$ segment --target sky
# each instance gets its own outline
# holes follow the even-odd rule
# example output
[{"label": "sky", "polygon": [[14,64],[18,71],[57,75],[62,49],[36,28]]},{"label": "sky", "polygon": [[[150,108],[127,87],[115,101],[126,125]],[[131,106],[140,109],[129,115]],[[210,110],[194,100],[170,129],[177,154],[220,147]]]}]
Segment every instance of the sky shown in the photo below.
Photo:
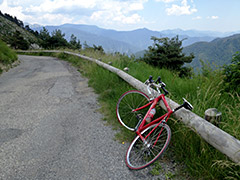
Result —
[{"label": "sky", "polygon": [[169,29],[175,29],[179,28],[185,30],[191,30],[189,29],[226,32],[239,31],[240,29],[240,0],[0,0],[0,9],[2,13],[7,13],[18,18],[25,23],[44,25],[59,25],[67,23],[76,24],[96,25],[102,28],[120,30],[131,30],[141,28],[146,28],[158,31]]}]

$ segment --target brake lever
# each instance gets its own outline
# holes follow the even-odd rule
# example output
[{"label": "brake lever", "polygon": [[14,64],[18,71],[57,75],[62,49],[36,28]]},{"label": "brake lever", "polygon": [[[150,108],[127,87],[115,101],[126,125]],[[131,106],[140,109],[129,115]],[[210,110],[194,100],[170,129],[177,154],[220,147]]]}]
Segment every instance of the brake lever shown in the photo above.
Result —
[{"label": "brake lever", "polygon": [[158,77],[159,78],[155,81],[161,83],[161,77],[159,75]]},{"label": "brake lever", "polygon": [[149,78],[149,82],[151,83],[155,82],[153,80],[153,78],[150,74]]}]

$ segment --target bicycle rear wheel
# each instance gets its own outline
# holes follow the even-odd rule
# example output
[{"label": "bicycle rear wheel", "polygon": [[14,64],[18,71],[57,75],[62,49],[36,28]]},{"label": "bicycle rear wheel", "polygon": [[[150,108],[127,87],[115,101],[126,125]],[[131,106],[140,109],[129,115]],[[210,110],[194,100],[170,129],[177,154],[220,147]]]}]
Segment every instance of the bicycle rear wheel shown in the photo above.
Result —
[{"label": "bicycle rear wheel", "polygon": [[132,112],[133,110],[143,106],[144,105],[145,105],[149,102],[149,98],[147,95],[140,91],[134,90],[130,91],[129,91],[123,94],[118,101],[116,109],[116,113],[119,121],[121,125],[132,131],[134,131],[136,126],[137,125],[139,120],[140,119],[136,118],[142,116],[142,118],[144,117],[148,110],[148,108],[142,109],[138,111],[134,112]]},{"label": "bicycle rear wheel", "polygon": [[[142,169],[148,166],[159,158],[167,148],[171,138],[171,131],[168,125],[166,124],[162,124],[158,125],[153,125],[147,128],[141,133],[144,138],[145,138],[146,142],[144,143],[140,137],[138,136],[133,140],[129,147],[127,151],[126,158],[126,162],[127,166],[131,169],[137,170]],[[156,128],[151,134],[150,132],[156,127]]]}]

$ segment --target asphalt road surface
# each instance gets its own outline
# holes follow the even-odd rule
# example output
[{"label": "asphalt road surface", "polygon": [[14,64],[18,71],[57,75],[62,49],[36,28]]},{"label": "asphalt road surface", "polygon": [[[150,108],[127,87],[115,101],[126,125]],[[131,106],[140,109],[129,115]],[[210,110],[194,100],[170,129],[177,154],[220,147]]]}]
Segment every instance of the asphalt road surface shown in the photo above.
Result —
[{"label": "asphalt road surface", "polygon": [[125,164],[124,159],[128,144],[122,144],[113,140],[115,132],[108,126],[104,125],[103,116],[96,110],[100,107],[97,101],[97,96],[87,84],[87,79],[82,77],[78,71],[67,63],[51,57],[43,57],[25,56],[21,55],[19,58],[21,62],[20,65],[1,75],[0,78],[0,179],[71,179],[75,180],[102,179],[156,179],[160,177],[152,177],[147,169],[140,171],[132,171],[127,168]]}]

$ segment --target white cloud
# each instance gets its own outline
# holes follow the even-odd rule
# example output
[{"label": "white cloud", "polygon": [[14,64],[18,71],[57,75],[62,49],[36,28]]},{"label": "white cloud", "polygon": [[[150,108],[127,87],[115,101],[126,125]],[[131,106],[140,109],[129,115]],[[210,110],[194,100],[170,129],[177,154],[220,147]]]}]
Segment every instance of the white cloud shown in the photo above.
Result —
[{"label": "white cloud", "polygon": [[129,11],[133,11],[142,10],[144,9],[143,4],[140,2],[136,2],[138,3],[134,3],[130,4],[129,9]]},{"label": "white cloud", "polygon": [[131,24],[135,24],[143,20],[143,19],[138,12],[144,9],[144,3],[148,2],[148,0],[84,0],[40,0],[36,1],[32,0],[3,0],[3,4],[0,4],[0,8],[4,13],[8,13],[26,22],[33,23],[40,23],[43,25],[52,24],[73,23],[79,22],[96,23],[100,24],[101,23],[113,24],[116,23]]},{"label": "white cloud", "polygon": [[[198,11],[197,10],[194,6],[192,7],[189,5],[188,4],[187,0],[182,0],[181,4],[180,6],[175,4],[171,4],[173,5],[171,7],[166,9],[167,15],[178,15],[176,16],[185,15],[189,15],[194,13]],[[193,1],[190,2],[193,3]]]},{"label": "white cloud", "polygon": [[21,6],[19,6],[9,7],[8,1],[7,0],[3,0],[2,4],[0,4],[0,11],[1,9],[2,13],[6,13],[11,15],[14,16],[15,16],[19,19],[21,19],[21,20],[26,18],[27,16],[22,13],[23,9]]},{"label": "white cloud", "polygon": [[201,16],[197,16],[191,19],[195,20],[199,20],[203,18]]},{"label": "white cloud", "polygon": [[86,0],[88,1],[82,0],[67,0],[69,1],[63,0],[44,0],[41,4],[36,6],[32,5],[29,6],[31,7],[26,8],[27,13],[28,12],[32,12],[51,13],[58,9],[63,8],[69,8],[67,9],[76,8],[94,8],[97,4],[98,1],[96,0]]},{"label": "white cloud", "polygon": [[115,1],[111,0],[107,3],[105,3],[101,6],[99,6],[99,9],[101,10],[96,11],[92,14],[91,19],[92,20],[96,22],[100,21],[105,23],[108,24],[120,23],[125,24],[136,24],[141,21],[143,21],[143,19],[136,11],[144,10],[143,3],[148,1],[144,0],[132,1]]},{"label": "white cloud", "polygon": [[176,1],[177,0],[155,0],[156,2],[160,2],[169,3]]},{"label": "white cloud", "polygon": [[119,19],[119,17],[116,17],[112,20],[115,20],[124,24],[135,24],[141,21],[143,19],[137,14],[133,14],[130,16],[126,16],[122,15]]},{"label": "white cloud", "polygon": [[[44,15],[39,17],[37,22],[35,23],[41,22],[41,24],[44,24],[44,22],[51,22],[51,25],[56,25],[68,23],[73,21],[73,18],[72,18],[68,16],[66,16],[62,14],[47,14],[49,13],[45,14]],[[34,22],[34,19],[33,20]]]},{"label": "white cloud", "polygon": [[34,0],[4,0],[2,1],[6,1],[10,8],[11,7],[22,6],[24,7],[29,5],[30,4],[34,5],[38,5],[42,3],[44,0],[32,1]]},{"label": "white cloud", "polygon": [[219,19],[219,16],[208,16],[207,19],[211,19],[216,20],[214,19]]}]

